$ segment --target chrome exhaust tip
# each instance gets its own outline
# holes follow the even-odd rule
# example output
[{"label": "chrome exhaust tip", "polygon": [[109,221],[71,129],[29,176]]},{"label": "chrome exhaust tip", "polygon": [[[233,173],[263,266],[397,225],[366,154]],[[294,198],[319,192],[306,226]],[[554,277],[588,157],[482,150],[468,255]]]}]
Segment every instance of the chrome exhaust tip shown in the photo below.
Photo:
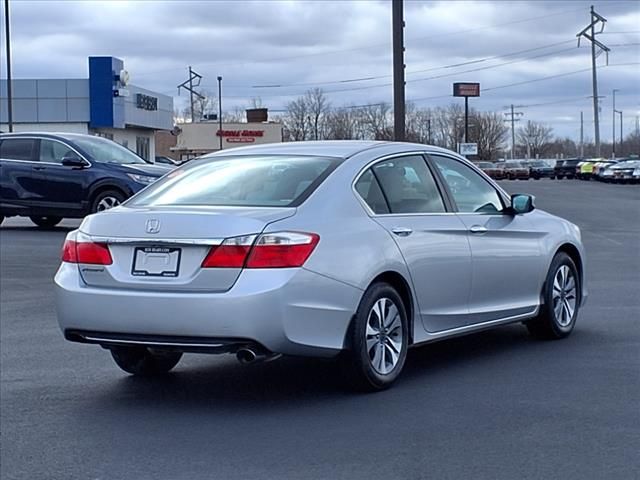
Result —
[{"label": "chrome exhaust tip", "polygon": [[237,351],[236,356],[239,362],[243,364],[249,364],[254,363],[257,359],[257,353],[252,350],[248,348],[244,348]]}]

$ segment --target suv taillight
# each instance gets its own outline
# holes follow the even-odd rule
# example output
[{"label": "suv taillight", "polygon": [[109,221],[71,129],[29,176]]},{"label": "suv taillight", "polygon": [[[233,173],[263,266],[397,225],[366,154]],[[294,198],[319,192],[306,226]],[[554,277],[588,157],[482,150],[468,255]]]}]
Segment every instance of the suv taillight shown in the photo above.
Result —
[{"label": "suv taillight", "polygon": [[73,263],[77,263],[101,265],[112,265],[112,258],[107,245],[102,243],[77,242],[73,240],[66,240],[63,246],[62,257],[62,262]]},{"label": "suv taillight", "polygon": [[312,253],[319,241],[319,236],[313,233],[293,232],[279,232],[261,235],[253,244],[254,236],[227,238],[221,245],[212,247],[202,264],[202,268],[284,268],[301,267]]}]

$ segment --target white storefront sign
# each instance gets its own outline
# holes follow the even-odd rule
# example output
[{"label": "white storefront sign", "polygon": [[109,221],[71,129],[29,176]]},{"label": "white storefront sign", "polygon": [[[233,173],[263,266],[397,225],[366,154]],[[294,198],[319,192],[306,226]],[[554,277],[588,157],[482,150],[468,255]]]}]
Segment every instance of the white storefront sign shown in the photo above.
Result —
[{"label": "white storefront sign", "polygon": [[459,143],[458,146],[458,150],[461,155],[477,155],[478,153],[478,148],[477,143]]}]

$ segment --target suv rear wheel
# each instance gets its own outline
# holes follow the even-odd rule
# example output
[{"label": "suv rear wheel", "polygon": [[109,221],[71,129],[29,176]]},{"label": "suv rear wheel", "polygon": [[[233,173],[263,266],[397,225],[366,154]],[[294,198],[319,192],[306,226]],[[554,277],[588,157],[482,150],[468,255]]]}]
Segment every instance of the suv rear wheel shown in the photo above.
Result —
[{"label": "suv rear wheel", "polygon": [[30,216],[31,221],[39,227],[42,228],[51,228],[55,226],[62,221],[62,217],[56,216]]}]

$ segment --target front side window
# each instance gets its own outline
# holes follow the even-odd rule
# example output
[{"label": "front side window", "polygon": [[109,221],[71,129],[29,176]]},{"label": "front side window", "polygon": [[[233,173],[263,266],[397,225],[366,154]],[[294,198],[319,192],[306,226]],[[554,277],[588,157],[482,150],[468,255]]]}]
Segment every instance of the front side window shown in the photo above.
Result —
[{"label": "front side window", "polygon": [[471,168],[459,161],[449,157],[434,155],[429,155],[436,165],[448,186],[459,212],[472,213],[494,213],[501,212],[504,208],[499,194],[493,186]]},{"label": "front side window", "polygon": [[61,163],[63,158],[70,157],[78,158],[78,155],[69,147],[57,141],[43,139],[40,143],[40,152],[39,159],[41,162],[56,163]]},{"label": "front side window", "polygon": [[423,157],[419,155],[411,155],[388,160],[378,163],[372,167],[373,173],[381,187],[390,212],[394,214],[421,213],[436,213],[445,212],[445,206],[435,181]]},{"label": "front side window", "polygon": [[247,155],[229,158],[215,158],[196,160],[170,173],[148,187],[127,204],[133,206],[184,205],[223,206],[252,206],[263,207],[296,206],[306,199],[339,163],[338,159],[319,157],[291,156],[251,156]]},{"label": "front side window", "polygon": [[36,140],[25,138],[12,138],[0,140],[0,158],[14,160],[33,160],[33,153]]}]

